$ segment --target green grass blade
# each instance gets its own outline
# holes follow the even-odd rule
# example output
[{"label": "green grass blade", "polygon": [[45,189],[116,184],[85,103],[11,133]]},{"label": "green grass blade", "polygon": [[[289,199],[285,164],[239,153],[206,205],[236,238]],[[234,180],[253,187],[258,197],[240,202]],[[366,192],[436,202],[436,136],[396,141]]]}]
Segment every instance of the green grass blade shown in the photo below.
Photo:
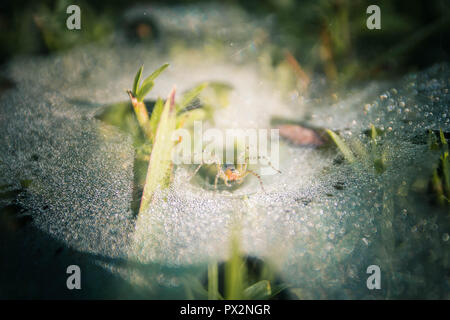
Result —
[{"label": "green grass blade", "polygon": [[166,63],[157,69],[142,82],[142,87],[143,87],[148,83],[152,83],[166,68],[170,65]]},{"label": "green grass blade", "polygon": [[130,98],[136,117],[141,128],[148,138],[150,138],[151,137],[149,125],[149,117],[146,106],[145,105],[143,101],[139,101],[136,97],[134,97],[132,92],[128,90],[127,92]]},{"label": "green grass blade", "polygon": [[344,156],[347,161],[351,163],[355,161],[355,158],[352,152],[345,142],[336,134],[332,131],[327,129],[326,131],[329,135],[338,148]]},{"label": "green grass blade", "polygon": [[262,280],[258,282],[257,282],[244,290],[244,295],[246,299],[255,300],[269,299],[272,295],[272,289],[269,280]]},{"label": "green grass blade", "polygon": [[433,172],[432,179],[431,177],[431,182],[433,190],[436,195],[437,200],[440,205],[441,203],[441,205],[445,203],[444,198],[445,200],[444,189],[443,184],[441,179],[439,176],[437,169],[436,168]]},{"label": "green grass blade", "polygon": [[150,125],[149,123],[151,135],[154,138],[156,134],[157,129],[164,106],[164,101],[160,98],[158,98],[153,109],[150,119]]},{"label": "green grass blade", "polygon": [[271,296],[268,298],[270,299],[275,297],[280,293],[285,290],[289,288],[289,286],[285,284],[281,284],[271,289]]},{"label": "green grass blade", "polygon": [[371,138],[374,142],[376,145],[377,131],[374,125],[372,123],[371,125]]},{"label": "green grass blade", "polygon": [[197,299],[204,300],[208,298],[208,292],[203,286],[200,280],[193,276],[188,276],[181,280],[185,288],[186,296],[187,299],[192,300]]},{"label": "green grass blade", "polygon": [[448,150],[448,146],[447,141],[444,134],[442,129],[441,128],[439,133],[440,137],[440,140],[442,145],[444,149],[445,150],[443,151]]},{"label": "green grass blade", "polygon": [[213,262],[215,263],[210,263],[208,266],[208,299],[211,300],[216,300],[220,299],[219,287],[218,282],[219,273],[218,272],[218,266],[217,262]]},{"label": "green grass blade", "polygon": [[157,129],[151,154],[144,188],[139,211],[139,216],[148,209],[151,200],[154,193],[159,187],[164,188],[169,185],[173,164],[171,158],[172,150],[174,143],[172,140],[172,135],[176,126],[176,117],[174,104],[175,90],[172,90],[163,108]]},{"label": "green grass blade", "polygon": [[143,70],[143,66],[141,66],[138,71],[134,79],[133,85],[132,92],[135,97],[138,95],[138,89],[142,74]]},{"label": "green grass blade", "polygon": [[442,164],[442,168],[443,180],[445,196],[448,203],[450,200],[450,164],[449,153],[447,150],[441,157]]},{"label": "green grass blade", "polygon": [[194,122],[195,121],[199,121],[206,120],[209,116],[209,115],[205,110],[201,109],[194,109],[187,112],[183,113],[177,117],[177,128],[188,128],[193,126]]},{"label": "green grass blade", "polygon": [[154,86],[154,82],[148,82],[144,84],[143,84],[139,90],[138,89],[138,93],[137,100],[142,102],[147,94],[148,94],[153,87]]},{"label": "green grass blade", "polygon": [[201,84],[186,92],[183,96],[180,103],[177,106],[177,112],[179,112],[185,109],[193,100],[197,98],[200,94],[208,85],[208,83],[204,82],[206,83],[201,83]]},{"label": "green grass blade", "polygon": [[244,291],[246,278],[245,276],[247,272],[246,267],[244,261],[241,256],[239,245],[239,241],[238,237],[234,234],[231,241],[231,258],[227,262],[225,266],[225,296],[227,300],[238,300],[244,298]]}]

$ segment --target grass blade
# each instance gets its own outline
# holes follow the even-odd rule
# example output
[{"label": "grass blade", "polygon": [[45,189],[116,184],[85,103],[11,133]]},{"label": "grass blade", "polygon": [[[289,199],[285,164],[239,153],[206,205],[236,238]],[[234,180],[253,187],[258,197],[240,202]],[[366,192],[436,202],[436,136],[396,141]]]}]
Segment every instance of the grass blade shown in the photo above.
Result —
[{"label": "grass blade", "polygon": [[210,263],[208,266],[208,300],[218,300],[220,297],[218,279],[219,275],[217,262],[213,262],[215,263]]},{"label": "grass blade", "polygon": [[134,79],[134,81],[132,91],[133,95],[136,96],[138,95],[138,89],[142,74],[143,70],[143,66],[141,66],[138,71]]},{"label": "grass blade", "polygon": [[447,141],[445,137],[444,133],[442,129],[440,129],[439,134],[441,143],[444,148],[444,150],[447,150],[448,146]]},{"label": "grass blade", "polygon": [[149,117],[147,109],[144,103],[134,96],[132,92],[128,90],[127,92],[130,98],[136,117],[141,128],[145,134],[148,138],[151,138],[149,123]]},{"label": "grass blade", "polygon": [[441,156],[442,172],[443,178],[443,182],[445,195],[447,202],[450,202],[450,167],[449,152],[447,151],[442,155]]},{"label": "grass blade", "polygon": [[272,295],[272,291],[271,287],[270,282],[269,280],[262,280],[258,282],[257,282],[244,290],[244,295],[246,299],[255,300],[269,299]]},{"label": "grass blade", "polygon": [[150,91],[153,87],[154,86],[154,82],[152,81],[153,82],[148,82],[142,85],[138,92],[138,94],[137,98],[139,101],[143,101],[145,97]]},{"label": "grass blade", "polygon": [[207,112],[205,110],[201,109],[195,109],[193,110],[188,111],[190,112],[185,112],[178,116],[177,119],[177,128],[188,128],[193,126],[195,120],[196,121],[200,121],[205,120],[208,116]]},{"label": "grass blade", "polygon": [[355,158],[351,150],[350,149],[342,139],[336,134],[332,131],[327,129],[326,131],[329,135],[338,148],[344,156],[347,161],[351,163],[354,162]]},{"label": "grass blade", "polygon": [[180,103],[177,106],[177,112],[179,112],[185,109],[193,100],[197,98],[202,91],[209,85],[205,82],[195,87],[184,94],[182,98]]},{"label": "grass blade", "polygon": [[162,99],[158,98],[156,102],[150,118],[150,122],[149,125],[152,138],[152,140],[154,139],[160,118],[164,107],[164,103]]},{"label": "grass blade", "polygon": [[167,63],[161,66],[161,67],[157,69],[143,81],[142,85],[141,89],[149,83],[151,83],[170,65]]},{"label": "grass blade", "polygon": [[246,278],[245,276],[247,272],[245,264],[240,252],[239,244],[239,240],[236,234],[233,234],[231,241],[231,258],[227,262],[225,268],[225,299],[230,300],[238,300],[244,298],[244,291]]},{"label": "grass blade", "polygon": [[144,188],[139,211],[139,215],[148,209],[150,203],[155,190],[160,187],[163,188],[169,185],[173,166],[171,158],[172,150],[174,143],[172,140],[172,135],[176,126],[176,116],[174,104],[175,93],[175,89],[173,89],[165,103],[158,125],[151,154]]}]

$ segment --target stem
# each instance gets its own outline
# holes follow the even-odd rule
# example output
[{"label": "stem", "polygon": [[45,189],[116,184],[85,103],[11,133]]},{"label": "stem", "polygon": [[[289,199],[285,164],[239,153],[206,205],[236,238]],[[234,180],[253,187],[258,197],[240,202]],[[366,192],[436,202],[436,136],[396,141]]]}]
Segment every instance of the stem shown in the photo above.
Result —
[{"label": "stem", "polygon": [[231,237],[231,256],[229,260],[225,266],[225,299],[230,300],[237,300],[245,298],[243,292],[246,286],[244,282],[245,282],[246,269],[245,262],[241,256],[239,239],[236,230],[233,230]]},{"label": "stem", "polygon": [[152,136],[149,123],[149,116],[144,102],[137,99],[129,89],[127,92],[130,98],[131,102],[139,124],[142,129],[147,137],[152,140]]},{"label": "stem", "polygon": [[208,299],[211,300],[217,300],[218,298],[218,267],[217,262],[213,262],[215,263],[210,263],[208,266]]}]

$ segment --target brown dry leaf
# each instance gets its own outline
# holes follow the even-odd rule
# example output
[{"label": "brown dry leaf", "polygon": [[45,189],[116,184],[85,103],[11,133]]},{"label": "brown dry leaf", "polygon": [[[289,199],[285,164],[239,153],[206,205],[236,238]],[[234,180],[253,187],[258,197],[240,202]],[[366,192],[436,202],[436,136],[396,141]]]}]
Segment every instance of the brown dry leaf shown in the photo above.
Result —
[{"label": "brown dry leaf", "polygon": [[314,146],[318,147],[323,145],[327,140],[317,132],[315,130],[300,126],[301,125],[286,124],[279,126],[279,132],[282,137],[288,140],[292,143],[296,145],[307,145]]}]

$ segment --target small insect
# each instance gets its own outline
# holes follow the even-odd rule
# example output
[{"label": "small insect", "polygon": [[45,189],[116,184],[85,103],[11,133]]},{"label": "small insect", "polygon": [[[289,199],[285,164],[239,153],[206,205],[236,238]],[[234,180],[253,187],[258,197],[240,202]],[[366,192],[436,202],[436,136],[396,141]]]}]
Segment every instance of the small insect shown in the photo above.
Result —
[{"label": "small insect", "polygon": [[[231,186],[230,182],[235,182],[239,184],[243,183],[244,179],[250,174],[256,177],[259,181],[262,190],[265,192],[262,180],[260,175],[253,171],[248,169],[250,157],[246,156],[244,163],[235,165],[226,164],[223,171],[222,164],[218,158],[216,158],[211,162],[203,162],[199,164],[192,175],[189,180],[193,178],[204,164],[215,164],[217,171],[215,178],[214,188],[217,190],[217,184],[219,179],[223,180],[224,184],[228,187],[232,187]],[[267,158],[262,156],[258,156],[257,159],[265,158],[267,162],[273,169],[279,173],[281,173],[281,171],[273,167],[271,163]]]}]

